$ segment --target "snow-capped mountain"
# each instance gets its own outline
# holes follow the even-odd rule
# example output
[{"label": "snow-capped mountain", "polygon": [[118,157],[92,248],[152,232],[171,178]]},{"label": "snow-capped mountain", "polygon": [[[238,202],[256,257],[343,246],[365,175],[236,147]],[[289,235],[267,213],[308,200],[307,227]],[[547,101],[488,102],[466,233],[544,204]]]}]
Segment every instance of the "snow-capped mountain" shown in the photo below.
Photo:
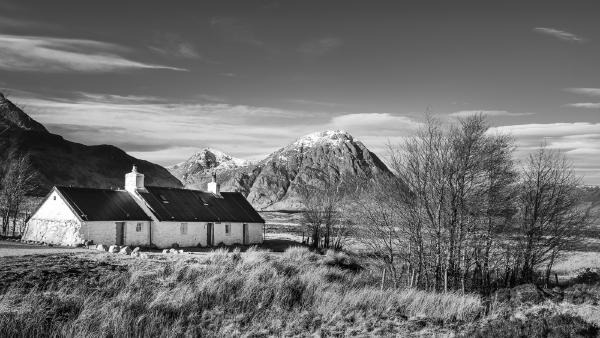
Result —
[{"label": "snow-capped mountain", "polygon": [[[218,180],[222,185],[222,191],[241,191],[255,207],[261,210],[295,210],[301,207],[298,196],[297,189],[299,183],[309,181],[320,180],[324,176],[338,181],[346,177],[371,177],[382,174],[391,175],[390,171],[378,157],[367,149],[362,142],[356,140],[346,131],[333,130],[306,135],[284,147],[274,152],[258,163],[248,163],[222,170],[217,169]],[[219,161],[214,160],[209,156],[208,162],[200,157],[201,166],[195,166],[188,161],[170,168],[171,172],[188,186],[205,190],[206,183],[210,180],[210,174],[203,168],[219,168]],[[202,163],[209,163],[212,167]]]},{"label": "snow-capped mountain", "polygon": [[219,150],[209,148],[205,148],[194,154],[186,161],[167,167],[170,172],[184,183],[188,187],[201,189],[205,189],[207,184],[212,178],[212,173],[215,171],[221,180],[227,172],[248,166],[250,162],[245,160],[233,157]]}]

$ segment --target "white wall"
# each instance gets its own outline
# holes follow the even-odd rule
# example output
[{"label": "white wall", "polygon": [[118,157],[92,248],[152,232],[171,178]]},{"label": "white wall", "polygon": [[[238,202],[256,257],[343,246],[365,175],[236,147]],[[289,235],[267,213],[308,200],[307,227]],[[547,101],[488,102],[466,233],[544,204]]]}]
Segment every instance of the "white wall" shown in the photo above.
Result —
[{"label": "white wall", "polygon": [[[181,234],[180,228],[182,222],[152,222],[152,243],[161,248],[169,248],[175,243],[182,247],[186,247],[207,246],[207,222],[187,222],[187,234]],[[219,223],[214,223],[214,245],[223,244],[228,245],[239,244],[243,244],[243,227],[242,223],[231,223],[231,231],[230,235],[226,235],[225,230],[226,221]],[[249,244],[260,244],[263,240],[263,223],[248,223],[248,233]]]},{"label": "white wall", "polygon": [[[150,231],[151,221],[127,221],[125,225],[125,244],[131,246],[145,246],[149,245],[150,241],[150,236],[149,229]],[[136,231],[136,225],[139,223],[142,225],[140,233]]]},{"label": "white wall", "polygon": [[27,224],[27,227],[22,238],[24,240],[30,240],[63,245],[76,245],[82,243],[85,239],[81,237],[80,230],[82,223],[58,193],[54,190],[30,219]]},{"label": "white wall", "polygon": [[[171,248],[172,244],[176,243],[182,247],[195,247],[199,245],[206,246],[207,232],[206,223],[200,222],[152,222],[152,243],[160,248]],[[181,234],[180,229],[181,223],[187,223],[187,234]]]},{"label": "white wall", "polygon": [[[214,241],[215,245],[222,243],[226,245],[243,244],[243,223],[234,223],[222,222],[214,225]],[[263,223],[248,223],[248,236],[249,242],[245,244],[257,244],[262,243],[263,239]],[[225,229],[227,224],[231,224],[231,230],[229,235],[227,235]]]}]

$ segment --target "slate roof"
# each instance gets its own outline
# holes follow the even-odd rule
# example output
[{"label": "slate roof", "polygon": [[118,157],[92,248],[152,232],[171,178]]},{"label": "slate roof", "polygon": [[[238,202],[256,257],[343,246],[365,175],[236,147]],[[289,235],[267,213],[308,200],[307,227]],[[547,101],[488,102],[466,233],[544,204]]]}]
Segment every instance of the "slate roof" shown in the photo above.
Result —
[{"label": "slate roof", "polygon": [[99,189],[92,188],[70,187],[57,186],[56,188],[60,194],[79,217],[85,221],[126,221],[130,220],[145,221],[150,221],[151,219],[135,201],[131,195],[126,191],[121,190]]},{"label": "slate roof", "polygon": [[263,219],[241,193],[233,192],[221,192],[221,196],[217,196],[211,193],[197,190],[146,186],[147,192],[139,192],[142,197],[147,203],[157,218],[161,221],[192,222],[230,222],[253,223],[265,223]]}]

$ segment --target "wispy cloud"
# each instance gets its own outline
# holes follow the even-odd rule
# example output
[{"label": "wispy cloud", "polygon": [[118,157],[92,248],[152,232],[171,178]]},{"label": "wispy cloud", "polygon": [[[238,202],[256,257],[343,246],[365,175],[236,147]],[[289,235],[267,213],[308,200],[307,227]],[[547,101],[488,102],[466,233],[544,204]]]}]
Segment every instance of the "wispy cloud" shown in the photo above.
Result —
[{"label": "wispy cloud", "polygon": [[537,27],[533,29],[535,32],[551,36],[559,39],[565,41],[582,43],[588,41],[584,38],[569,32],[553,28],[543,27]]},{"label": "wispy cloud", "polygon": [[306,42],[301,45],[298,50],[305,55],[310,56],[319,56],[327,54],[337,49],[342,46],[343,42],[340,38],[332,37],[322,37],[324,38],[313,39]]},{"label": "wispy cloud", "polygon": [[449,116],[458,117],[463,117],[480,114],[488,116],[521,116],[534,115],[534,113],[526,112],[520,113],[516,113],[503,110],[462,110],[464,111],[459,111],[449,114]]},{"label": "wispy cloud", "polygon": [[152,43],[148,48],[153,51],[164,56],[173,56],[178,58],[193,59],[201,59],[204,61],[211,63],[217,63],[209,60],[200,53],[195,45],[191,42],[187,41],[177,34],[169,33],[157,33]]},{"label": "wispy cloud", "polygon": [[0,35],[0,69],[12,71],[66,72],[111,72],[132,69],[163,69],[179,71],[186,70],[180,68],[134,61],[124,57],[118,54],[128,52],[127,48],[114,44],[92,40],[43,37],[37,36]]},{"label": "wispy cloud", "polygon": [[576,108],[595,109],[600,109],[600,102],[585,102],[581,103],[571,103],[564,106]]},{"label": "wispy cloud", "polygon": [[588,87],[586,88],[566,88],[564,89],[565,91],[577,94],[591,96],[600,96],[600,88],[592,88]]},{"label": "wispy cloud", "polygon": [[496,127],[492,128],[490,132],[495,132],[508,133],[514,136],[518,145],[517,154],[520,158],[524,158],[530,153],[536,149],[543,143],[552,148],[559,149],[565,152],[568,157],[573,163],[575,171],[579,175],[585,176],[585,182],[591,184],[600,184],[600,144],[600,123],[578,122],[571,123],[546,123],[514,125]]}]

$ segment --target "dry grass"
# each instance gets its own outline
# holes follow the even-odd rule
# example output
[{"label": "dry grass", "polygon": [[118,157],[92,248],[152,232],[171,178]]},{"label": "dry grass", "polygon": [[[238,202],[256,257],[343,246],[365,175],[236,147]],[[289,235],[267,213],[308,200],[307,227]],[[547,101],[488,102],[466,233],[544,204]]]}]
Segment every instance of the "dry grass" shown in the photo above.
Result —
[{"label": "dry grass", "polygon": [[377,288],[378,278],[357,268],[352,258],[344,254],[331,252],[324,256],[318,255],[303,248],[292,248],[279,256],[253,249],[245,253],[216,250],[203,257],[173,256],[164,262],[133,261],[127,272],[116,273],[100,285],[84,282],[67,287],[55,286],[44,290],[14,286],[0,296],[0,336],[44,336],[51,335],[88,337],[125,336],[252,336],[362,335],[387,336],[431,329],[431,325],[446,326],[459,322],[471,321],[481,315],[483,309],[481,299],[475,295],[439,294],[415,290],[381,290]]},{"label": "dry grass", "polygon": [[600,252],[581,252],[575,251],[566,253],[558,263],[553,267],[553,271],[563,278],[571,278],[576,276],[578,272],[584,269],[589,268],[600,268]]}]

